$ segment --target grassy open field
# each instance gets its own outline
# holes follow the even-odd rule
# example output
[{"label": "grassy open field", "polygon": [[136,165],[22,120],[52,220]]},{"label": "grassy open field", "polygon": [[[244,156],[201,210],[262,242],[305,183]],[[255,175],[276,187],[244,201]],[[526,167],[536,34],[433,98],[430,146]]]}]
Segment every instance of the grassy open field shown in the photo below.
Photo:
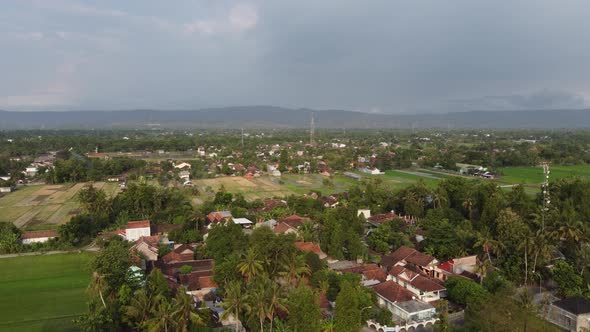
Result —
[{"label": "grassy open field", "polygon": [[[541,167],[509,167],[501,170],[502,174],[501,181],[511,183],[540,184],[543,180],[543,171]],[[553,180],[562,178],[575,177],[590,179],[590,165],[575,165],[571,166],[550,166],[550,181]]]},{"label": "grassy open field", "polygon": [[25,256],[0,259],[0,292],[1,296],[0,305],[0,331],[9,331],[13,332],[26,331],[76,331],[76,328],[71,321],[86,310],[86,297],[85,292],[90,280],[90,274],[88,265],[92,254],[88,253],[71,253],[39,256]]},{"label": "grassy open field", "polygon": [[[258,178],[248,179],[241,177],[223,177],[208,179],[194,180],[193,183],[202,191],[198,198],[199,202],[212,197],[214,192],[218,191],[223,186],[228,192],[235,193],[241,193],[249,200],[286,196],[293,194],[300,195],[305,194],[311,191],[319,191],[323,194],[328,194],[346,191],[358,181],[343,175],[336,175],[330,178],[317,174],[297,175],[299,174],[286,174],[280,177],[265,176]],[[383,175],[371,175],[359,173],[363,178],[380,178],[389,188],[401,188],[422,180],[427,186],[434,187],[438,181],[447,176],[444,175],[432,174],[410,171],[388,171]],[[206,193],[204,189],[208,187],[213,191]],[[325,185],[324,180],[330,180],[330,185]]]},{"label": "grassy open field", "polygon": [[[25,186],[0,198],[0,222],[13,222],[17,227],[24,228],[44,228],[41,226],[53,226],[65,223],[70,220],[72,216],[76,215],[80,206],[76,201],[76,195],[80,189],[84,187],[85,183],[79,183],[77,184],[43,185],[35,185]],[[97,182],[93,185],[98,188],[102,188],[107,194],[114,195],[118,192],[118,184],[114,183]]]}]

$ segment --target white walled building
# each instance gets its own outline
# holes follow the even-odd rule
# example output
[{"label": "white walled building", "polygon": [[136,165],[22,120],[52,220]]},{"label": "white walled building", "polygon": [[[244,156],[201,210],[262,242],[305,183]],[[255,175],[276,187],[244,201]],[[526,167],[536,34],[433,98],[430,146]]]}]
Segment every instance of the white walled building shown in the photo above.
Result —
[{"label": "white walled building", "polygon": [[39,243],[47,242],[49,239],[57,237],[59,231],[55,230],[41,230],[37,231],[28,231],[22,232],[21,237],[22,244],[26,244]]},{"label": "white walled building", "polygon": [[145,220],[141,221],[129,221],[124,230],[124,234],[122,234],[126,240],[130,241],[134,241],[138,240],[141,236],[151,236],[151,228],[149,220]]}]

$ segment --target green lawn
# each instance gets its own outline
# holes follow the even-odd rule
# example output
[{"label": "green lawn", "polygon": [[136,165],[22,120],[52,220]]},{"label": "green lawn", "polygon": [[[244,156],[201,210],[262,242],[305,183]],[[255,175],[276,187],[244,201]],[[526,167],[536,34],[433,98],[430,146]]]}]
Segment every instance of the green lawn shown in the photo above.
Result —
[{"label": "green lawn", "polygon": [[26,256],[0,259],[0,292],[1,296],[0,305],[0,331],[76,331],[75,326],[70,322],[86,309],[85,291],[90,280],[89,263],[92,254],[86,253],[72,253],[68,254],[62,254],[38,256]]},{"label": "green lawn", "polygon": [[400,187],[404,187],[423,181],[427,186],[432,188],[436,186],[440,180],[441,180],[445,177],[436,173],[436,175],[419,171],[410,170],[407,172],[413,172],[416,174],[407,173],[394,170],[387,170],[384,175],[375,175],[375,177],[383,177],[384,182],[391,184],[392,188]]}]

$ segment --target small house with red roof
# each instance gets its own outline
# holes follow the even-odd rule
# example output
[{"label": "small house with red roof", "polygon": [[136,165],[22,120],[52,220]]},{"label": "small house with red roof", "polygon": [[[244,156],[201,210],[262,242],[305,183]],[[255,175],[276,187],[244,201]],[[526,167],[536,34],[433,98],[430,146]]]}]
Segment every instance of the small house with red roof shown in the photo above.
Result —
[{"label": "small house with red roof", "polygon": [[298,230],[301,225],[305,222],[310,220],[309,218],[301,217],[295,214],[288,217],[279,220],[277,224],[274,229],[274,232],[278,234],[298,234]]},{"label": "small house with red roof", "polygon": [[161,238],[158,234],[154,236],[142,236],[138,239],[135,242],[131,247],[130,250],[133,256],[137,256],[138,260],[143,259],[150,261],[158,261],[158,251]]},{"label": "small house with red roof", "polygon": [[40,230],[36,231],[26,231],[22,232],[21,236],[21,240],[22,244],[43,243],[49,241],[49,239],[56,238],[58,235],[58,230]]},{"label": "small house with red roof", "polygon": [[404,321],[408,322],[429,320],[435,318],[436,314],[436,308],[430,304],[416,298],[413,293],[392,281],[387,281],[374,286],[373,288],[377,296],[378,302],[380,306],[387,309],[393,314],[394,320],[399,321]]},{"label": "small house with red roof", "polygon": [[233,217],[230,211],[215,211],[208,214],[207,217],[208,222],[214,224],[229,220]]},{"label": "small house with red roof", "polygon": [[147,237],[151,236],[151,226],[149,220],[142,220],[140,221],[129,221],[126,226],[124,230],[124,236],[126,240],[130,241],[134,241],[138,240],[141,236],[147,236]]},{"label": "small house with red roof", "polygon": [[456,275],[465,277],[471,279],[476,279],[479,277],[475,274],[477,267],[477,256],[475,255],[455,258],[442,263],[437,266],[437,271],[441,273],[439,273],[441,281],[445,281],[450,275]]},{"label": "small house with red roof", "polygon": [[392,280],[409,291],[415,294],[416,297],[426,302],[438,301],[442,297],[446,297],[446,290],[441,281],[425,276],[421,271],[412,269],[413,268],[397,265],[388,270],[388,280]]},{"label": "small house with red roof", "polygon": [[381,260],[380,265],[387,270],[388,270],[397,265],[402,266],[409,265],[429,276],[435,278],[442,279],[442,272],[436,267],[439,265],[439,261],[434,257],[423,253],[415,249],[404,246],[401,246],[395,251],[388,255],[384,255]]},{"label": "small house with red roof", "polygon": [[321,249],[319,245],[319,244],[311,242],[295,242],[294,245],[300,250],[306,252],[313,252],[318,255],[319,259],[323,259],[327,258],[327,254],[324,253]]}]

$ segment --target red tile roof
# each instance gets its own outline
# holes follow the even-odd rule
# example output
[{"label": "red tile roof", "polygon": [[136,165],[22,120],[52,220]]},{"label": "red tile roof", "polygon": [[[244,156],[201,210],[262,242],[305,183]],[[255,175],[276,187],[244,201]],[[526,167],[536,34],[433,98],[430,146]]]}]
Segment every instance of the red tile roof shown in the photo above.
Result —
[{"label": "red tile roof", "polygon": [[310,219],[305,217],[301,217],[295,214],[292,215],[287,217],[280,220],[278,221],[290,223],[292,222],[297,223],[301,223],[305,221],[309,221]]},{"label": "red tile roof", "polygon": [[399,262],[405,259],[409,256],[417,252],[416,250],[405,246],[402,246],[392,253],[388,255],[383,256],[381,260],[381,264],[387,268],[389,268]]},{"label": "red tile roof", "polygon": [[392,220],[399,217],[398,216],[398,215],[392,212],[388,213],[382,214],[376,214],[366,219],[369,221],[375,223],[383,223],[387,221]]},{"label": "red tile roof", "polygon": [[447,289],[442,285],[434,280],[420,275],[415,278],[411,283],[414,287],[420,290],[429,292],[436,291],[441,291]]},{"label": "red tile roof", "polygon": [[387,268],[389,268],[399,262],[404,260],[409,263],[419,266],[427,266],[436,259],[435,257],[422,253],[414,249],[404,246],[402,246],[390,254],[382,257],[381,264]]},{"label": "red tile roof", "polygon": [[58,230],[39,230],[37,231],[26,231],[22,232],[21,237],[21,239],[26,239],[45,238],[50,238],[57,237],[58,233]]},{"label": "red tile roof", "polygon": [[157,233],[155,234],[163,233],[167,233],[171,231],[171,230],[178,229],[182,228],[182,225],[176,224],[162,224],[160,225],[152,225],[152,233]]},{"label": "red tile roof", "polygon": [[199,277],[199,284],[201,288],[216,288],[217,286],[217,284],[212,280],[212,276],[201,276],[203,277]]},{"label": "red tile roof", "polygon": [[[428,292],[435,291],[445,290],[445,287],[438,282],[433,279],[429,278],[409,269],[402,266],[395,266],[390,269],[389,274],[407,282],[419,290]],[[402,276],[403,273],[406,276]]]},{"label": "red tile roof", "polygon": [[179,252],[173,251],[169,253],[162,257],[162,260],[167,264],[175,262],[181,262],[192,261],[193,259],[193,254],[182,254]]},{"label": "red tile roof", "polygon": [[427,266],[431,263],[436,260],[436,258],[432,256],[422,253],[418,251],[416,251],[411,255],[405,258],[405,260],[409,263],[411,263],[418,266]]},{"label": "red tile roof", "polygon": [[158,235],[154,235],[156,236],[141,236],[136,242],[136,244],[140,242],[144,242],[150,246],[153,247],[158,248],[160,240],[160,236]]},{"label": "red tile roof", "polygon": [[412,300],[414,298],[414,294],[392,281],[387,281],[374,286],[373,288],[375,292],[388,300],[392,302],[403,302]]},{"label": "red tile roof", "polygon": [[452,273],[453,273],[454,260],[451,259],[451,260],[442,263],[438,265],[438,268],[445,271]]},{"label": "red tile roof", "polygon": [[150,227],[150,221],[148,220],[143,220],[139,221],[129,221],[126,226],[126,229],[143,228]]},{"label": "red tile roof", "polygon": [[366,265],[364,270],[362,273],[366,279],[371,280],[378,280],[382,282],[386,281],[387,277],[387,272],[380,268],[375,264],[368,264],[370,265]]},{"label": "red tile roof", "polygon": [[294,242],[294,245],[298,248],[303,251],[310,251],[315,253],[319,255],[321,253],[322,253],[320,246],[318,244],[311,242]]},{"label": "red tile roof", "polygon": [[274,231],[275,233],[282,234],[286,233],[287,231],[291,229],[296,230],[296,228],[294,227],[292,227],[288,224],[284,222],[280,222],[275,226]]}]

